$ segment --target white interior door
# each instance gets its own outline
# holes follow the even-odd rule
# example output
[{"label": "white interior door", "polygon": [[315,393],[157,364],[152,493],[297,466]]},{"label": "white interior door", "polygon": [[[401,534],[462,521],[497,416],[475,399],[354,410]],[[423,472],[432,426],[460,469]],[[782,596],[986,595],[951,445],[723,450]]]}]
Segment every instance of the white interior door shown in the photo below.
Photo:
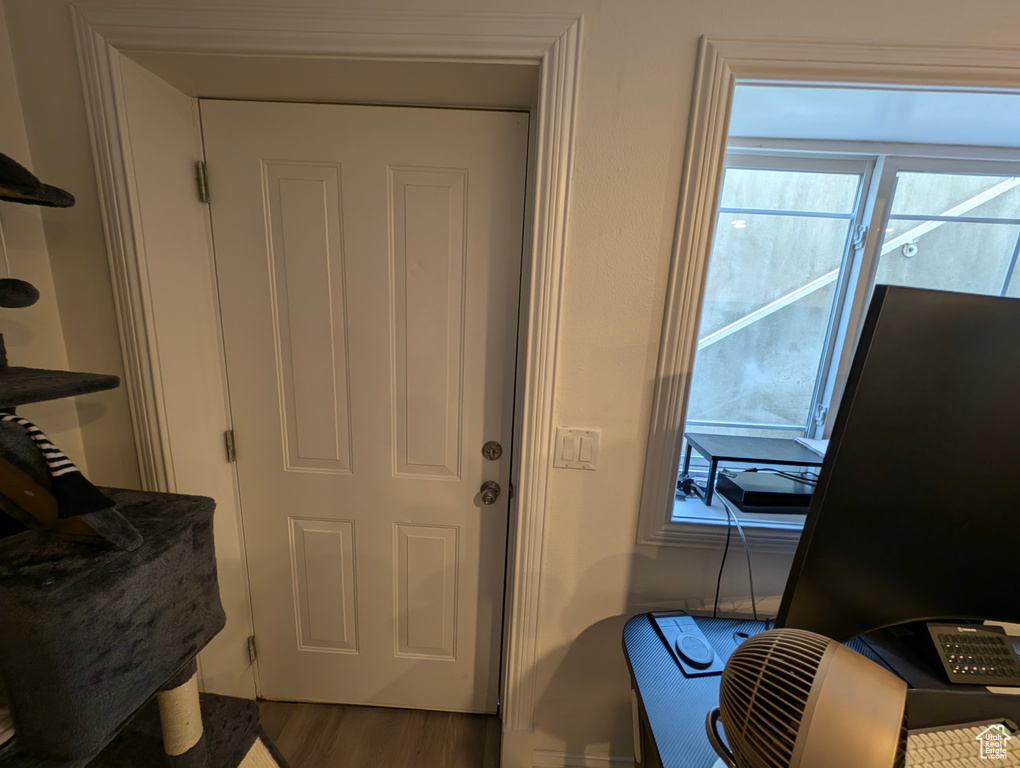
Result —
[{"label": "white interior door", "polygon": [[[260,691],[265,698],[370,704],[494,713],[497,698],[528,119],[524,113],[302,104],[202,101],[201,106],[243,522],[256,634]],[[491,480],[503,489],[493,505],[483,505],[479,488]],[[502,443],[503,457],[491,462],[481,455],[487,440]]]}]

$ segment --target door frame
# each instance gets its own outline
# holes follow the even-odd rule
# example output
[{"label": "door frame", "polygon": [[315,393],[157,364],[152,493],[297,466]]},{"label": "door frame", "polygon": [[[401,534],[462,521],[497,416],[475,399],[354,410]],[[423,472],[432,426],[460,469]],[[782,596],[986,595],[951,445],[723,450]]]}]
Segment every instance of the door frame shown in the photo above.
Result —
[{"label": "door frame", "polygon": [[[533,726],[541,565],[551,459],[555,380],[567,234],[567,210],[573,151],[582,19],[578,17],[517,15],[386,13],[263,9],[71,8],[107,241],[128,395],[143,486],[149,490],[173,491],[182,479],[173,467],[173,454],[188,449],[168,426],[166,379],[160,350],[188,340],[166,338],[174,334],[173,314],[190,311],[183,303],[155,301],[160,286],[149,281],[149,263],[141,225],[142,211],[135,184],[124,98],[118,73],[123,50],[181,54],[299,55],[313,59],[354,58],[472,63],[538,63],[540,82],[529,161],[522,299],[514,468],[516,489],[509,531],[502,684],[502,721],[505,736],[530,734]],[[244,568],[239,509],[220,511],[238,541],[240,559],[219,560],[220,570]],[[223,369],[201,372],[211,381],[227,389]],[[529,755],[526,738],[517,749],[505,737],[503,751]],[[199,388],[193,377],[174,377],[171,386]],[[203,677],[208,688],[220,671],[203,664]],[[249,595],[224,595],[224,601],[243,599],[250,613]],[[220,329],[210,324],[208,334],[220,343]],[[202,256],[212,265],[212,250]],[[243,573],[232,581],[244,584]]]}]

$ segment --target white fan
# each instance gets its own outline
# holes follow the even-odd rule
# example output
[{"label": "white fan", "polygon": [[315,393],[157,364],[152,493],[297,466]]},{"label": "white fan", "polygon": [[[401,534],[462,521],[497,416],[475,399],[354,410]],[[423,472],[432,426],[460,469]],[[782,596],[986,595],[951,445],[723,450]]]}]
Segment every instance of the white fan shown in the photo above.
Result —
[{"label": "white fan", "polygon": [[[836,641],[814,633],[793,629],[779,629],[763,632],[744,641],[731,656],[722,675],[720,686],[720,705],[709,713],[706,724],[709,738],[724,765],[734,768],[892,768],[902,761],[904,713],[907,685],[897,676]],[[717,730],[721,718],[728,749]]]}]

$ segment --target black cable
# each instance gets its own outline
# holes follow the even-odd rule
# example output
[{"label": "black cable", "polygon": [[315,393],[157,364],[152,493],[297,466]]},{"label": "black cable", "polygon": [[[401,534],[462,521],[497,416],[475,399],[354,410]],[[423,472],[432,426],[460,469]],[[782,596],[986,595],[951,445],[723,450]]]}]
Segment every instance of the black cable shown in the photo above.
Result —
[{"label": "black cable", "polygon": [[807,471],[800,473],[794,473],[772,468],[760,468],[756,467],[743,471],[750,472],[766,472],[775,474],[782,477],[813,486],[817,485],[818,478],[818,474],[813,472]]},{"label": "black cable", "polygon": [[727,518],[727,533],[722,557],[717,578],[717,582],[713,612],[713,618],[717,618],[722,574],[725,565],[731,538],[731,524],[729,516]]},{"label": "black cable", "polygon": [[794,473],[776,470],[771,470],[777,475],[783,477],[805,484],[813,486],[817,485],[818,477],[816,474],[807,472],[801,473]]}]

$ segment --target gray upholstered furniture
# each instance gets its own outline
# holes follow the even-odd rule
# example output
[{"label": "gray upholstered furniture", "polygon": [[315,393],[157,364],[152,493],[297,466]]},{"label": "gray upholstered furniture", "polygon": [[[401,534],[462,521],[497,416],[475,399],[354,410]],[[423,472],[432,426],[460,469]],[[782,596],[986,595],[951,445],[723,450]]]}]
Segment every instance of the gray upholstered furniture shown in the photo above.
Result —
[{"label": "gray upholstered furniture", "polygon": [[144,542],[132,551],[104,549],[31,531],[0,540],[0,672],[10,703],[20,749],[26,755],[73,762],[92,759],[157,691],[182,684],[193,671],[195,654],[223,627],[224,619],[217,585],[212,531],[213,501],[202,497],[103,489],[142,536]]},{"label": "gray upholstered furniture", "polygon": [[[64,460],[41,454],[54,448],[31,424],[12,414],[0,420],[0,688],[9,707],[17,736],[0,747],[0,768],[129,768],[164,765],[168,768],[268,768],[287,765],[261,729],[255,701],[198,693],[195,656],[225,624],[217,584],[213,538],[214,501],[203,497],[112,489],[97,491],[84,479],[73,481],[79,493],[84,483],[97,510],[86,512],[67,500],[67,476],[56,477],[49,462]],[[0,335],[0,402],[7,413],[12,405],[108,388],[116,377],[10,368],[5,363]]]},{"label": "gray upholstered furniture", "polygon": [[[225,624],[217,583],[212,523],[215,502],[204,497],[107,489],[105,500],[39,429],[13,412],[16,406],[110,389],[120,384],[117,376],[9,366],[0,333],[0,444],[0,689],[9,704],[16,735],[0,747],[0,768],[119,768],[166,765],[170,768],[268,768],[286,765],[260,727],[257,705],[245,699],[198,694],[195,656]],[[73,194],[41,182],[14,160],[0,153],[0,200],[24,204],[66,207],[74,204]],[[0,306],[15,308],[34,304],[39,292],[26,282],[7,278],[0,280]],[[69,501],[68,485],[92,499],[91,503]]]}]

